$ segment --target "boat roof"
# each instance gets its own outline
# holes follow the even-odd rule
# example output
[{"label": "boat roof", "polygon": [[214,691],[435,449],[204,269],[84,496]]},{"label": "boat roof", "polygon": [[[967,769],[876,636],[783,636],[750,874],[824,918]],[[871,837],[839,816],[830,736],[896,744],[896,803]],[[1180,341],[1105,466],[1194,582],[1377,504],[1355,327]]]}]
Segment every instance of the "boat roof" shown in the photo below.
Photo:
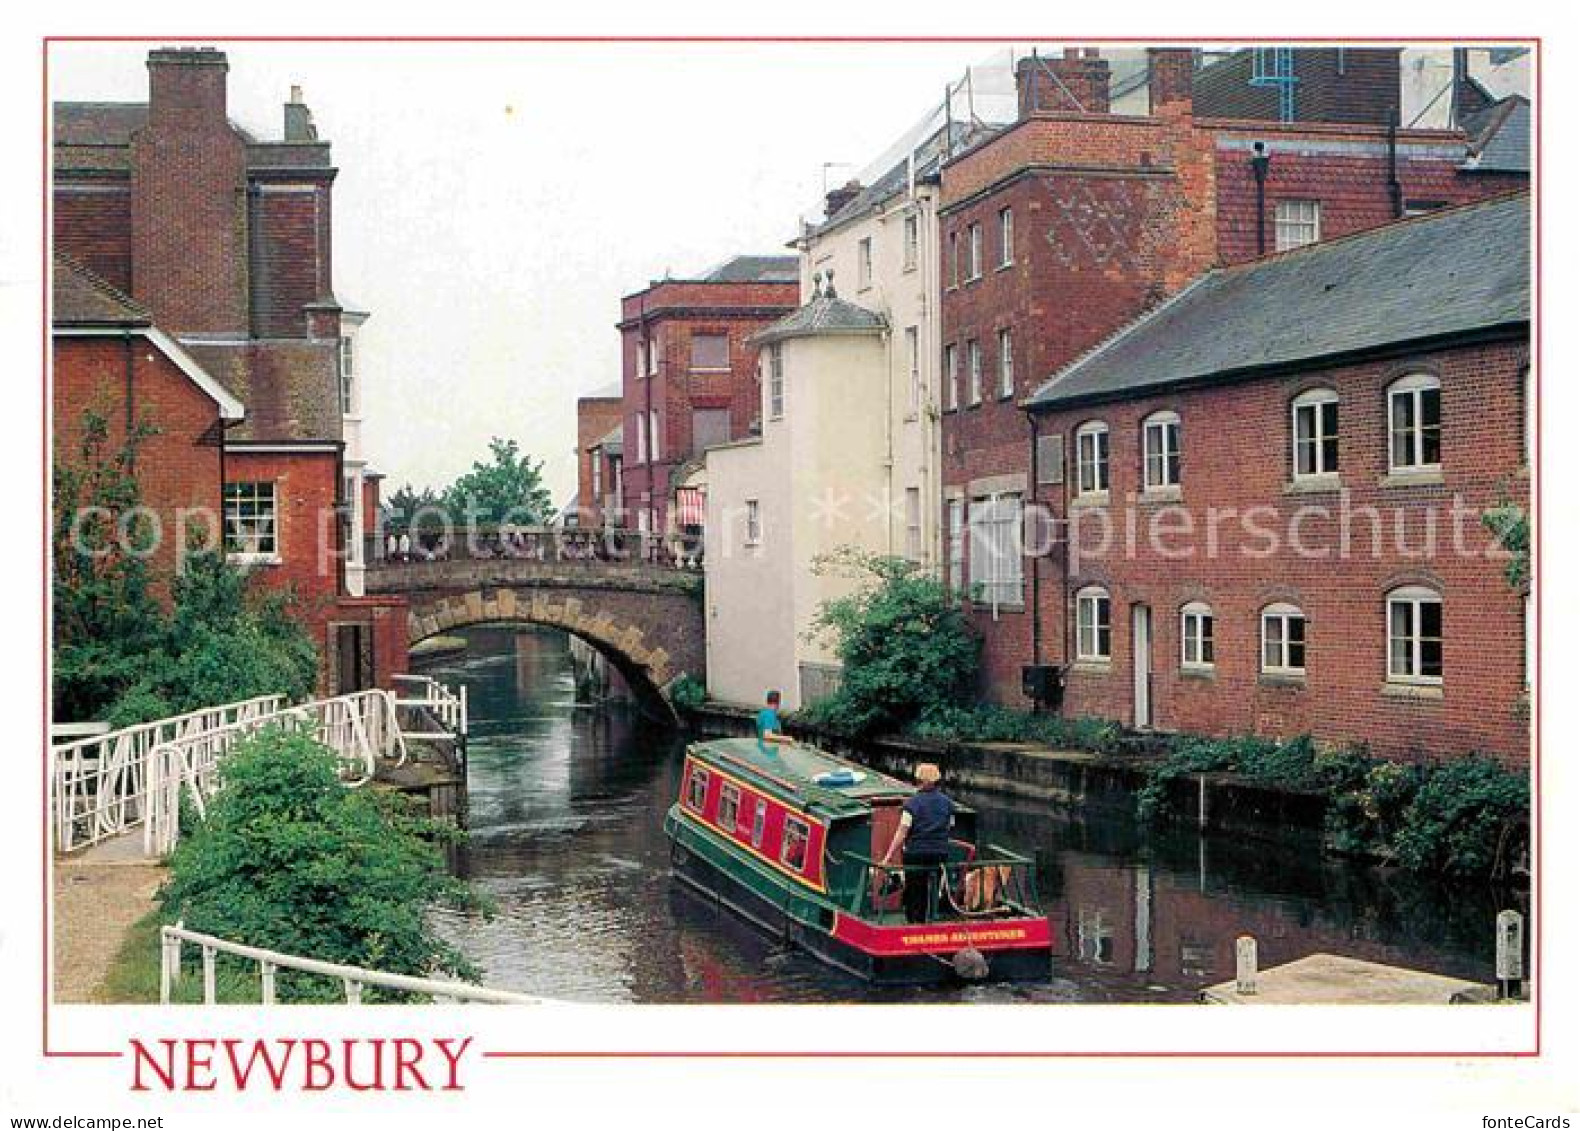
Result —
[{"label": "boat roof", "polygon": [[[816,807],[833,818],[867,813],[873,801],[908,797],[914,789],[900,780],[803,744],[762,744],[755,738],[730,738],[694,744],[690,752],[708,763],[753,779],[753,784],[788,795],[809,808]],[[853,770],[862,777],[851,785],[818,785],[815,780],[818,776],[838,770]]]}]

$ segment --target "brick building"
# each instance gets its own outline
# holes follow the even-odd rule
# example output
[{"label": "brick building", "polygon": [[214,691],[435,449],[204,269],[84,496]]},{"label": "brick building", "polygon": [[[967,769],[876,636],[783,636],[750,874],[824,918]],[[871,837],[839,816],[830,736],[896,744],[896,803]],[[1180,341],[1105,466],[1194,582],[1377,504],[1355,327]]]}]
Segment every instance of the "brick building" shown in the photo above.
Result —
[{"label": "brick building", "polygon": [[1361,742],[1390,757],[1442,757],[1480,750],[1515,765],[1528,759],[1528,596],[1511,589],[1480,516],[1505,499],[1529,505],[1529,197],[1514,194],[1211,273],[1060,372],[1029,400],[1039,460],[1032,501],[1066,537],[1059,551],[1031,560],[1031,608],[1046,662],[1064,668],[1063,709],[1171,731],[1312,736],[1330,742]]},{"label": "brick building", "polygon": [[398,599],[352,597],[345,578],[348,552],[361,538],[360,453],[347,465],[347,432],[358,420],[347,339],[364,315],[355,311],[345,325],[332,285],[331,192],[336,170],[296,90],[284,107],[283,140],[260,140],[229,121],[226,106],[227,57],[214,49],[164,49],[148,54],[149,98],[146,103],[57,103],[54,108],[53,234],[55,249],[123,294],[167,337],[243,406],[245,416],[224,432],[222,509],[227,552],[269,584],[288,587],[323,653],[325,691],[372,685],[404,667],[405,626]]},{"label": "brick building", "polygon": [[661,280],[623,299],[619,329],[622,335],[623,469],[623,520],[617,525],[663,533],[676,526],[670,512],[677,469],[695,470],[695,460],[706,447],[746,437],[759,420],[758,351],[747,342],[752,335],[797,307],[799,300],[799,263],[795,256],[739,256],[693,280]]},{"label": "brick building", "polygon": [[572,524],[586,528],[605,526],[605,514],[619,508],[619,466],[622,452],[619,437],[623,413],[622,387],[619,382],[577,399],[577,444],[576,448],[578,483],[576,498],[570,509]]},{"label": "brick building", "polygon": [[[1278,122],[1203,116],[1233,101],[1203,91],[1203,71],[1189,50],[1149,50],[1145,92],[1126,92],[1122,112],[1110,112],[1107,63],[1094,52],[1066,51],[1062,58],[1023,60],[1017,68],[1020,117],[997,135],[946,162],[942,172],[943,324],[943,511],[951,579],[978,589],[972,613],[985,638],[982,692],[993,701],[1023,705],[1022,669],[1055,656],[1057,643],[1027,611],[1035,578],[1020,558],[994,551],[1013,540],[1020,505],[1035,493],[1030,426],[1020,401],[1044,381],[1218,264],[1246,261],[1264,253],[1351,234],[1397,219],[1410,207],[1422,211],[1509,191],[1525,184],[1518,106],[1500,111],[1509,134],[1482,123],[1489,138],[1464,130],[1396,130],[1368,123],[1387,84],[1360,84],[1358,123]],[[1478,155],[1491,143],[1500,155],[1484,165]]]}]

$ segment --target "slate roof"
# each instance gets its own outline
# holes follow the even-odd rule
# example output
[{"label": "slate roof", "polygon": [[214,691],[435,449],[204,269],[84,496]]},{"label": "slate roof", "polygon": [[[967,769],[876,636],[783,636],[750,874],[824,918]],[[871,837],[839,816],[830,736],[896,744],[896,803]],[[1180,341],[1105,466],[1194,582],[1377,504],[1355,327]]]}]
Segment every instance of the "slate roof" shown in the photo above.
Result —
[{"label": "slate roof", "polygon": [[1471,139],[1469,156],[1465,168],[1470,171],[1529,173],[1531,165],[1530,143],[1531,125],[1530,102],[1522,96],[1512,95],[1473,115],[1468,115],[1463,124]]},{"label": "slate roof", "polygon": [[55,253],[51,280],[52,292],[52,321],[55,326],[70,327],[99,326],[135,327],[152,325],[152,316],[148,310],[76,261],[63,254]]},{"label": "slate roof", "polygon": [[623,454],[623,425],[616,427],[589,448],[602,448],[606,455],[619,456]]},{"label": "slate roof", "polygon": [[[55,145],[129,145],[135,132],[146,125],[149,107],[146,103],[92,102],[57,102],[52,105]],[[259,140],[232,120],[230,127],[245,143],[256,144]]]},{"label": "slate roof", "polygon": [[1051,378],[1026,403],[1043,409],[1144,395],[1169,387],[1214,383],[1268,367],[1294,365],[1408,343],[1529,322],[1530,197],[1526,192],[1442,211],[1207,274]]},{"label": "slate roof", "polygon": [[751,340],[754,345],[761,345],[793,338],[827,335],[854,335],[880,333],[889,326],[884,316],[834,296],[823,293],[753,336]]},{"label": "slate roof", "polygon": [[[806,235],[819,235],[835,229],[877,207],[905,190],[909,180],[909,157],[905,157],[860,191],[832,216],[808,229]],[[941,128],[916,147],[916,175],[918,179],[935,174],[952,148],[946,144],[945,128]],[[953,137],[952,151],[957,153],[977,143],[998,130],[991,127],[952,121]]]},{"label": "slate roof", "polygon": [[720,283],[779,282],[799,282],[799,258],[794,256],[764,255],[739,255],[727,260],[708,271],[700,281]]}]

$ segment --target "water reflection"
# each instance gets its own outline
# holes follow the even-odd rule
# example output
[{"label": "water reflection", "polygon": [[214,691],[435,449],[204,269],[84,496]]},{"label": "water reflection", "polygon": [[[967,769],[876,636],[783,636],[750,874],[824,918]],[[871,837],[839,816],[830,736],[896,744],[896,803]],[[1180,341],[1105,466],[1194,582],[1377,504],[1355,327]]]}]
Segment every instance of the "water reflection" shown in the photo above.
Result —
[{"label": "water reflection", "polygon": [[440,925],[484,970],[490,985],[585,1001],[1187,1001],[1204,985],[1233,975],[1235,935],[1255,934],[1265,966],[1324,951],[1481,980],[1491,979],[1493,916],[1513,898],[1487,888],[1431,885],[1412,877],[1192,835],[1151,836],[1127,820],[1084,818],[1035,803],[962,795],[981,810],[984,836],[1036,854],[1039,889],[1055,930],[1053,977],[1046,984],[935,989],[874,989],[779,944],[670,881],[662,818],[677,792],[682,741],[624,708],[577,707],[567,639],[557,632],[471,629],[467,655],[430,664],[425,671],[469,685],[473,727],[470,748],[470,841],[457,867],[497,901],[496,918],[444,914]]}]

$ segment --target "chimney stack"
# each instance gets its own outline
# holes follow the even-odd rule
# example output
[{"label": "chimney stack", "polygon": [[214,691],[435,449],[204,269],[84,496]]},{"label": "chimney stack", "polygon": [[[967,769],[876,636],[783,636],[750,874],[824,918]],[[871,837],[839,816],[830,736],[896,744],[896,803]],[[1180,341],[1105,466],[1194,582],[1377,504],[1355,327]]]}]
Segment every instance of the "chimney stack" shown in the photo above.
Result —
[{"label": "chimney stack", "polygon": [[825,200],[825,218],[832,218],[855,198],[864,188],[858,180],[851,179],[842,186],[827,192]]},{"label": "chimney stack", "polygon": [[284,105],[284,120],[283,137],[286,142],[305,142],[316,141],[318,137],[312,118],[311,112],[302,99],[302,88],[298,85],[292,85],[290,89],[290,98]]},{"label": "chimney stack", "polygon": [[1095,48],[1080,49],[1066,47],[1058,59],[1033,55],[1022,58],[1016,65],[1016,81],[1020,119],[1038,112],[1079,112],[1105,114],[1110,111],[1110,65]]},{"label": "chimney stack", "polygon": [[226,89],[228,66],[226,54],[211,47],[196,48],[161,48],[150,51],[147,61],[149,76],[149,121],[181,126],[210,126],[227,122]]},{"label": "chimney stack", "polygon": [[1148,48],[1148,81],[1151,112],[1156,115],[1164,106],[1172,106],[1177,113],[1181,108],[1187,116],[1192,112],[1193,102],[1194,52],[1187,48]]}]

